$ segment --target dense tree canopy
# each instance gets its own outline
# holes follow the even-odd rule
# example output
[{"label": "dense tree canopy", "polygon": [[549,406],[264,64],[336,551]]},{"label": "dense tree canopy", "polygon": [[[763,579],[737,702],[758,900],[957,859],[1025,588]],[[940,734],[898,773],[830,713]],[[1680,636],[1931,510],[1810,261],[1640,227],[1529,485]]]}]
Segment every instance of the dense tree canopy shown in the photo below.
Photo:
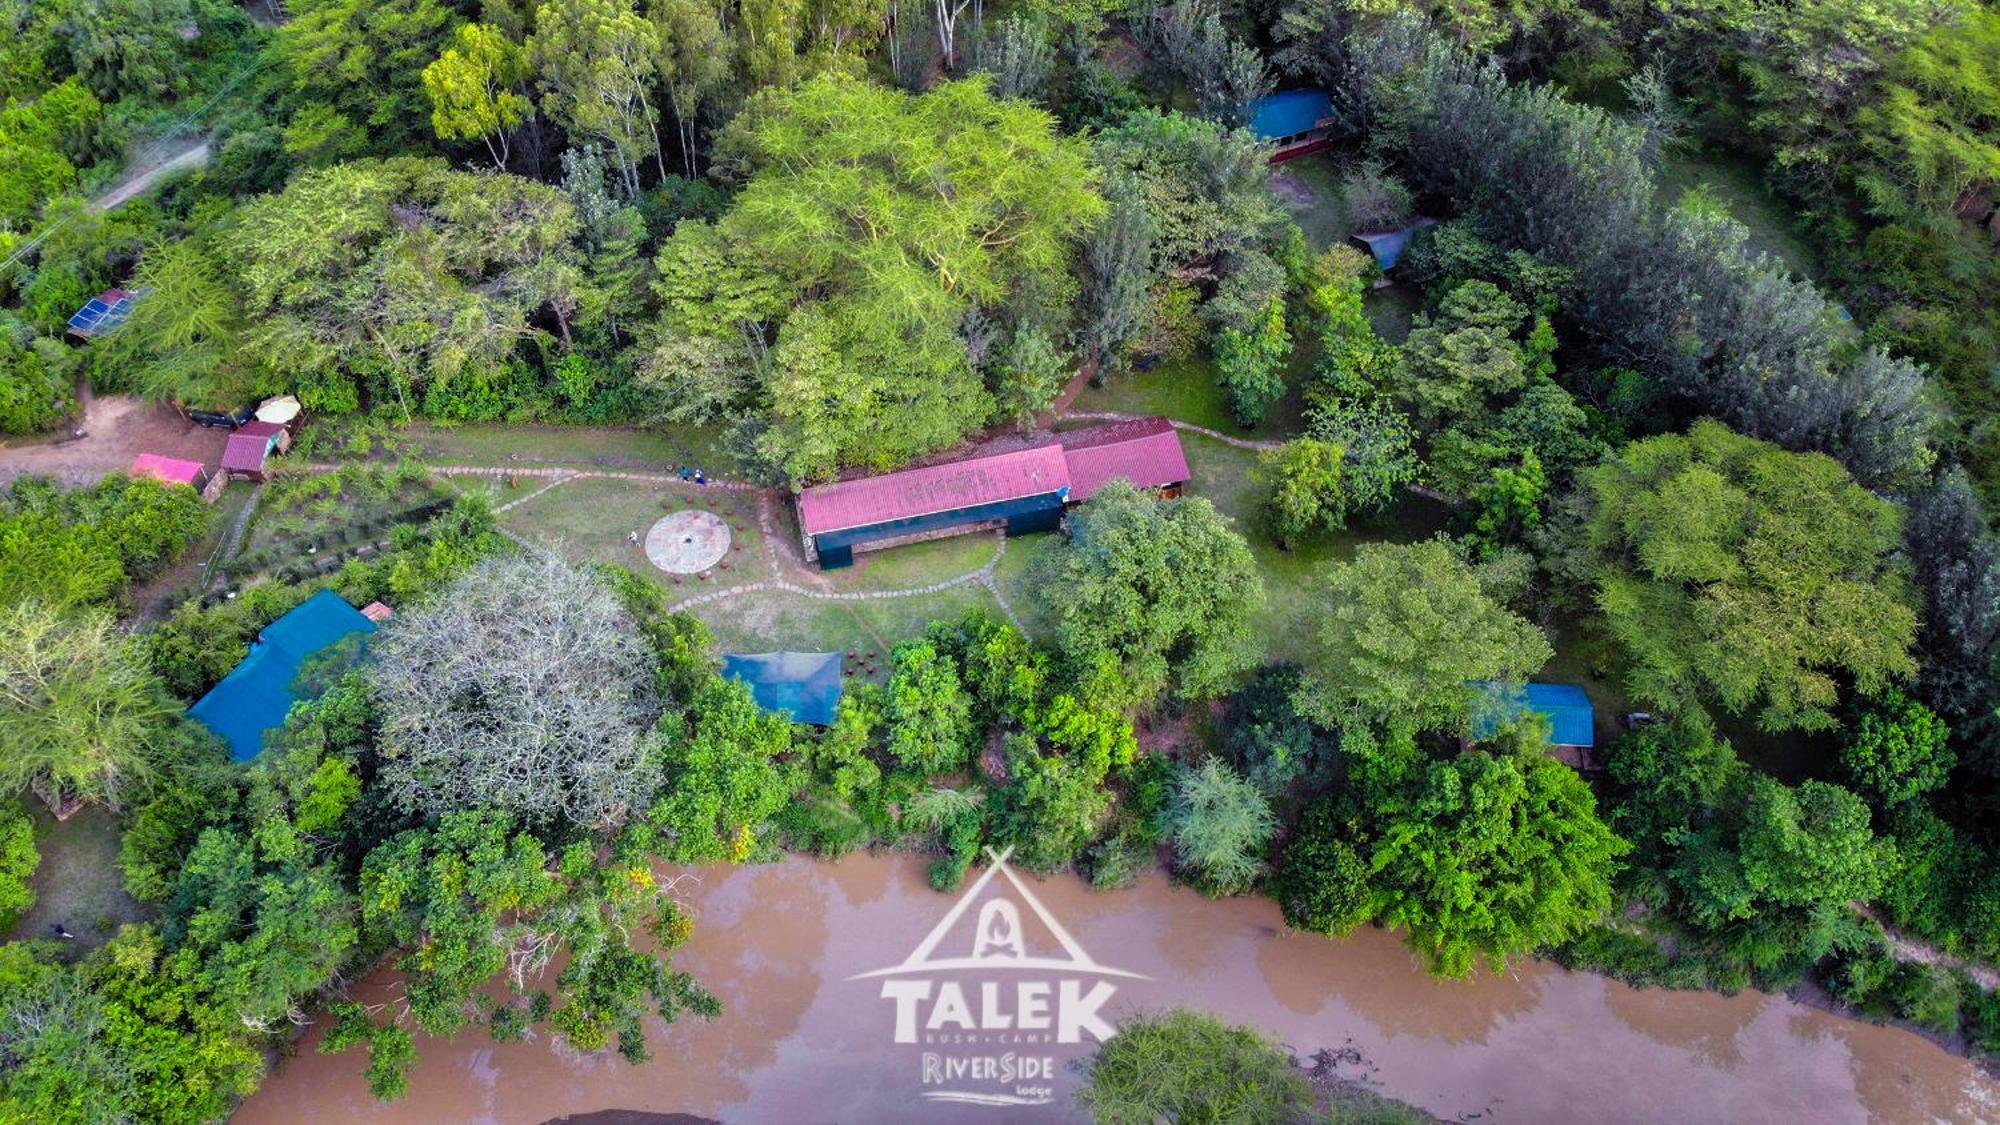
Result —
[{"label": "dense tree canopy", "polygon": [[1589,787],[1569,768],[1540,752],[1497,756],[1478,751],[1430,764],[1418,782],[1375,812],[1383,828],[1371,854],[1374,917],[1387,924],[1408,928],[1410,942],[1438,973],[1464,976],[1481,957],[1497,966],[1510,957],[1563,941],[1605,914],[1612,905],[1610,885],[1617,857],[1630,848],[1598,819]]},{"label": "dense tree canopy", "polygon": [[1080,676],[1111,667],[1135,703],[1151,702],[1163,695],[1172,678],[1182,695],[1193,698],[1216,695],[1256,661],[1249,624],[1263,602],[1262,584],[1247,545],[1205,498],[1158,501],[1121,482],[1113,482],[1070,515],[1068,543],[1046,557],[1037,575],[1037,590],[1055,624],[1057,647]]},{"label": "dense tree canopy", "polygon": [[766,333],[775,334],[764,391],[773,423],[757,440],[761,457],[792,481],[824,479],[846,464],[884,469],[953,441],[994,415],[995,393],[964,339],[973,316],[1001,316],[1016,328],[1061,326],[1068,271],[1083,235],[1105,210],[1081,143],[1058,135],[1048,114],[1025,103],[995,99],[982,79],[951,83],[916,97],[850,80],[825,78],[756,99],[733,128],[726,151],[746,182],[717,226],[684,228],[661,249],[659,287],[667,327],[681,334],[722,336],[753,368],[763,365]]},{"label": "dense tree canopy", "polygon": [[1714,700],[1733,713],[1755,712],[1760,726],[1773,731],[1830,728],[1842,675],[1871,692],[1916,670],[1908,651],[1917,625],[1905,576],[1894,560],[1902,514],[1891,504],[1858,487],[1840,466],[1825,456],[1790,453],[1703,420],[1683,435],[1665,435],[1633,443],[1616,459],[1582,474],[1593,504],[1581,531],[1594,570],[1598,604],[1632,659],[1627,681],[1638,696],[1664,705]]},{"label": "dense tree canopy", "polygon": [[1548,660],[1552,650],[1539,631],[1485,593],[1479,573],[1448,543],[1432,541],[1408,545],[1377,543],[1362,545],[1351,562],[1330,566],[1321,581],[1319,620],[1296,699],[1301,712],[1330,726],[1353,720],[1409,722],[1423,728],[1459,728],[1469,719],[1473,681],[1522,682]]},{"label": "dense tree canopy", "polygon": [[600,826],[617,822],[649,802],[659,776],[642,739],[658,712],[642,643],[612,593],[595,576],[552,558],[525,555],[488,560],[430,603],[400,615],[374,642],[373,677],[381,707],[385,789],[402,808],[432,816],[473,806],[504,810],[526,822]]}]

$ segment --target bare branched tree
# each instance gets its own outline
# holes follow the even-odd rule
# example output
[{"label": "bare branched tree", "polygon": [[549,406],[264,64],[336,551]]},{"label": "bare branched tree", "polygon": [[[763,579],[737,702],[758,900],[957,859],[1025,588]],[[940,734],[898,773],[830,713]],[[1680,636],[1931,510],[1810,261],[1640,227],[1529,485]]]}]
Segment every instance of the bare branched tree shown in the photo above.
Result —
[{"label": "bare branched tree", "polygon": [[406,810],[435,814],[480,806],[501,808],[532,822],[565,821],[594,828],[614,824],[649,801],[660,778],[645,751],[644,737],[657,715],[649,652],[612,593],[597,577],[551,557],[520,555],[487,560],[428,605],[398,615],[375,642],[374,678],[383,717],[383,781],[394,800]]}]

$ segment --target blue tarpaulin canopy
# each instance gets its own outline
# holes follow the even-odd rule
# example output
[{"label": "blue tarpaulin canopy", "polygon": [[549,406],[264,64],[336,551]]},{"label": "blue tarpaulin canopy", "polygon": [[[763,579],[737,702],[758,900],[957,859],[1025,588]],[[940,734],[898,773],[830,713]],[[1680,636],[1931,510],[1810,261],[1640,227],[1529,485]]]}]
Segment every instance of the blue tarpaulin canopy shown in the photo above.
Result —
[{"label": "blue tarpaulin canopy", "polygon": [[374,632],[376,625],[332,591],[321,591],[265,628],[244,660],[187,712],[230,744],[233,758],[242,761],[256,756],[262,750],[264,732],[282,724],[294,701],[293,683],[305,660],[353,635]]},{"label": "blue tarpaulin canopy", "polygon": [[1508,694],[1500,684],[1483,682],[1472,685],[1488,693],[1488,701],[1476,709],[1472,735],[1475,741],[1490,738],[1500,726],[1528,710],[1546,717],[1551,727],[1550,744],[1558,746],[1594,747],[1594,708],[1582,686],[1572,684],[1528,683]]},{"label": "blue tarpaulin canopy", "polygon": [[795,721],[825,726],[832,724],[842,691],[842,653],[771,652],[762,654],[724,655],[723,675],[748,683],[757,703],[767,711],[789,713]]},{"label": "blue tarpaulin canopy", "polygon": [[1258,140],[1271,141],[1309,132],[1332,113],[1330,97],[1326,90],[1308,89],[1284,91],[1253,100],[1248,104],[1250,128]]}]

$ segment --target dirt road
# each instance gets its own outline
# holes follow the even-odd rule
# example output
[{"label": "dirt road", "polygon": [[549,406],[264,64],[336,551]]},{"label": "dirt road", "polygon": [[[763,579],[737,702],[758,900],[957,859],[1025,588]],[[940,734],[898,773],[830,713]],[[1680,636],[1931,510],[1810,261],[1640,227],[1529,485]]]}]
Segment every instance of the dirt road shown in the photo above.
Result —
[{"label": "dirt road", "polygon": [[0,440],[0,482],[24,474],[50,475],[72,484],[92,484],[108,473],[128,469],[136,453],[149,452],[199,461],[212,467],[219,463],[227,431],[200,427],[184,420],[169,406],[122,396],[92,396],[86,387],[78,392],[84,415],[78,426],[85,434],[84,438],[60,441],[48,437]]}]

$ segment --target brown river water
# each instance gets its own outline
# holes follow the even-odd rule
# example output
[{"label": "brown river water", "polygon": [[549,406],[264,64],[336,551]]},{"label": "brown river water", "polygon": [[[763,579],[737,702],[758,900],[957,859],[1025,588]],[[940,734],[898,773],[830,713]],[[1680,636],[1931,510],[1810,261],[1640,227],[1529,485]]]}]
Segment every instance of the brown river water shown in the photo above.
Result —
[{"label": "brown river water", "polygon": [[[1047,978],[1051,991],[1115,988],[1102,1017],[1186,1005],[1267,1029],[1302,1055],[1331,1049],[1341,1073],[1444,1117],[1489,1122],[1854,1122],[2000,1121],[2000,1083],[1914,1033],[1855,1022],[1775,995],[1646,992],[1535,961],[1459,983],[1430,980],[1393,934],[1367,929],[1343,941],[1284,931],[1276,905],[1258,896],[1213,902],[1154,873],[1129,890],[1097,893],[1071,877],[1022,880],[1080,953],[1134,977],[1059,970],[928,967],[925,987],[963,980],[977,1035],[912,1003],[919,1039],[927,1011],[940,1030],[927,1042],[897,1044],[899,1001],[885,997],[885,978],[849,979],[910,959],[959,898],[930,891],[917,857],[854,855],[832,864],[796,857],[771,866],[701,871],[682,887],[697,911],[696,936],[676,961],[722,999],[721,1019],[649,1026],[652,1062],[633,1067],[614,1054],[582,1056],[546,1039],[498,1045],[476,1028],[454,1041],[422,1040],[407,1099],[383,1105],[366,1093],[362,1055],[318,1056],[316,1026],[233,1119],[240,1125],[305,1122],[534,1122],[613,1109],[749,1122],[1070,1121],[1078,1076],[1068,1063],[1091,1048],[991,1029],[1034,1010],[1022,980]],[[965,957],[975,932],[1013,938],[1024,956],[1060,956],[1061,937],[1005,879],[991,879],[929,957]],[[925,1055],[1028,1067],[968,1081],[925,1081]],[[951,1087],[1052,1099],[1034,1107],[926,1100],[925,1093]],[[362,1002],[392,1002],[399,993],[396,974],[381,971],[354,989]],[[981,907],[999,897],[1018,904],[991,926]]]}]

